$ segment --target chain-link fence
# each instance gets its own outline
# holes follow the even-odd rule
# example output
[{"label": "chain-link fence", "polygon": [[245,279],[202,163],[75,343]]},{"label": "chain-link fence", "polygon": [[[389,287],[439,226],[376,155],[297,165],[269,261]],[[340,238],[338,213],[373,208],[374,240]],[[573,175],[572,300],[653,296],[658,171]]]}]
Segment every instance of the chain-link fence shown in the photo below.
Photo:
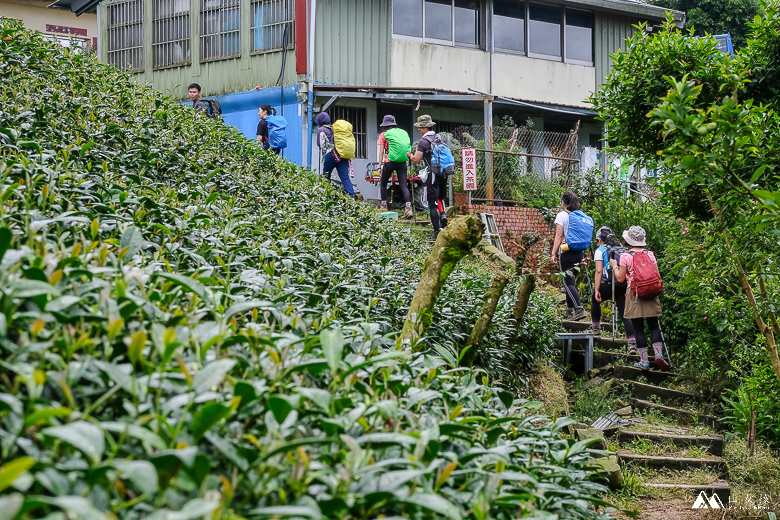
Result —
[{"label": "chain-link fence", "polygon": [[443,137],[449,141],[456,163],[457,174],[453,180],[453,187],[456,193],[463,189],[461,155],[462,148],[476,148],[477,190],[471,192],[471,202],[505,205],[512,204],[521,205],[531,203],[545,181],[551,181],[565,188],[578,182],[580,173],[577,134],[534,131],[526,128],[493,127],[492,146],[489,137],[486,145],[485,126],[466,126],[455,129],[451,134],[443,133]]}]

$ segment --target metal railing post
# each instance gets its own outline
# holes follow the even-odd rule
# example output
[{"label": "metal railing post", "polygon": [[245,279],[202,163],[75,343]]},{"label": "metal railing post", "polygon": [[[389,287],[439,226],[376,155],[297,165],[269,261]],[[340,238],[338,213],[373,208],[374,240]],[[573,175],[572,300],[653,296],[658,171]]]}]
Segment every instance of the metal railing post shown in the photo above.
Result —
[{"label": "metal railing post", "polygon": [[492,97],[485,97],[484,104],[485,147],[488,151],[485,157],[486,179],[486,196],[489,206],[494,197],[493,162],[492,152],[493,146],[493,126],[492,122],[493,118],[492,101]]}]

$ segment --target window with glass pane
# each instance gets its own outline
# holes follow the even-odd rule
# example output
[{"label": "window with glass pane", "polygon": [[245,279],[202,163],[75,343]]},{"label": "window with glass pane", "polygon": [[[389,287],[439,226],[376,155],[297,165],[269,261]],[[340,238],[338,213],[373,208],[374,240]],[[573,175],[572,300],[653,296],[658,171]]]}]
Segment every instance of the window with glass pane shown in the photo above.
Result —
[{"label": "window with glass pane", "polygon": [[425,38],[452,41],[452,0],[425,0]]},{"label": "window with glass pane", "polygon": [[423,37],[423,21],[422,10],[423,0],[393,0],[393,34],[414,37]]},{"label": "window with glass pane", "polygon": [[203,60],[228,58],[238,56],[240,52],[239,27],[239,0],[201,0],[200,57]]},{"label": "window with glass pane", "polygon": [[125,69],[131,71],[142,71],[144,66],[143,59],[143,4],[141,0],[132,0],[123,2],[118,2],[107,5],[106,11],[108,20],[107,27],[107,53],[108,63],[120,69]]},{"label": "window with glass pane", "polygon": [[463,44],[475,45],[479,44],[479,3],[477,0],[454,0],[454,26],[455,42]]},{"label": "window with glass pane", "polygon": [[178,66],[186,64],[190,61],[190,0],[153,0],[153,66],[156,68]]},{"label": "window with glass pane", "polygon": [[253,51],[259,51],[280,50],[285,47],[292,48],[294,39],[293,27],[294,13],[294,0],[252,0],[252,47]]},{"label": "window with glass pane", "polygon": [[594,15],[590,12],[575,10],[566,10],[566,31],[565,35],[566,47],[566,60],[574,60],[582,62],[593,63],[593,41]]},{"label": "window with glass pane", "polygon": [[530,4],[529,9],[529,21],[528,25],[529,35],[529,52],[534,54],[555,57],[561,57],[561,27],[562,9],[557,7],[535,4]]},{"label": "window with glass pane", "polygon": [[494,46],[499,49],[524,52],[525,50],[525,2],[518,2],[514,0],[494,0],[493,22]]}]

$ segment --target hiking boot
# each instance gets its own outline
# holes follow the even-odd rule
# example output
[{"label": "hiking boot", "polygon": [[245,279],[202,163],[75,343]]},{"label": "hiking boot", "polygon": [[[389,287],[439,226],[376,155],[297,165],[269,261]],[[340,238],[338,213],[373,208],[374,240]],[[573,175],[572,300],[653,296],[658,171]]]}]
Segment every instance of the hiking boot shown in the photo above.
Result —
[{"label": "hiking boot", "polygon": [[448,223],[448,219],[446,215],[446,214],[442,216],[441,215],[440,224],[441,229],[443,229],[447,227]]},{"label": "hiking boot", "polygon": [[637,353],[637,349],[635,344],[629,344],[628,346],[627,355],[631,356],[632,355],[636,355]]},{"label": "hiking boot", "polygon": [[406,206],[404,212],[403,219],[408,220],[412,220],[416,217],[414,217],[414,213],[411,207],[410,206]]},{"label": "hiking boot", "polygon": [[435,243],[436,239],[437,239],[438,233],[434,232],[430,234],[427,240],[430,243]]},{"label": "hiking boot", "polygon": [[644,371],[648,371],[650,367],[649,362],[650,361],[639,361],[634,364],[634,367],[640,369]]},{"label": "hiking boot", "polygon": [[657,366],[659,367],[662,372],[666,372],[670,371],[671,368],[669,364],[665,361],[663,357],[659,356],[657,356],[654,361]]},{"label": "hiking boot", "polygon": [[566,321],[570,321],[574,313],[574,309],[572,308],[568,308],[568,306],[564,313],[563,319]]},{"label": "hiking boot", "polygon": [[573,315],[571,318],[572,321],[578,321],[587,316],[587,314],[583,307],[584,306],[578,306],[574,308]]},{"label": "hiking boot", "polygon": [[382,211],[388,211],[388,207],[387,202],[383,201],[382,201],[379,206],[379,210]]},{"label": "hiking boot", "polygon": [[594,336],[594,338],[601,338],[601,328],[594,328],[591,324],[591,326],[583,332],[586,334],[590,334]]}]

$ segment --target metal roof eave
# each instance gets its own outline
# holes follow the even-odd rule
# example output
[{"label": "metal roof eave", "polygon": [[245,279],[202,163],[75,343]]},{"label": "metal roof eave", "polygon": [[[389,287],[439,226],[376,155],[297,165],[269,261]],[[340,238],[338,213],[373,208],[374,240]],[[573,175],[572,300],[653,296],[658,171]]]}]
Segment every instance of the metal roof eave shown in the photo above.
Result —
[{"label": "metal roof eave", "polygon": [[72,11],[77,17],[85,13],[89,13],[93,14],[96,13],[97,7],[101,0],[56,0],[47,7]]},{"label": "metal roof eave", "polygon": [[[342,87],[331,85],[318,85],[315,89],[315,96],[327,97],[333,100],[341,98],[407,101],[414,104],[420,101],[457,102],[467,102],[484,103],[486,96],[480,93],[462,93],[454,91],[441,91],[434,89],[419,89],[391,87],[386,89],[377,87]],[[502,105],[522,106],[539,110],[595,118],[598,114],[595,110],[558,104],[539,102],[497,96],[493,97],[494,103]],[[326,106],[333,104],[329,101]]]},{"label": "metal roof eave", "polygon": [[565,0],[565,4],[569,6],[575,6],[590,9],[596,9],[626,15],[635,15],[657,21],[664,21],[667,17],[667,13],[671,13],[674,20],[678,28],[682,28],[686,20],[686,13],[682,11],[673,10],[647,4],[633,0]]}]

